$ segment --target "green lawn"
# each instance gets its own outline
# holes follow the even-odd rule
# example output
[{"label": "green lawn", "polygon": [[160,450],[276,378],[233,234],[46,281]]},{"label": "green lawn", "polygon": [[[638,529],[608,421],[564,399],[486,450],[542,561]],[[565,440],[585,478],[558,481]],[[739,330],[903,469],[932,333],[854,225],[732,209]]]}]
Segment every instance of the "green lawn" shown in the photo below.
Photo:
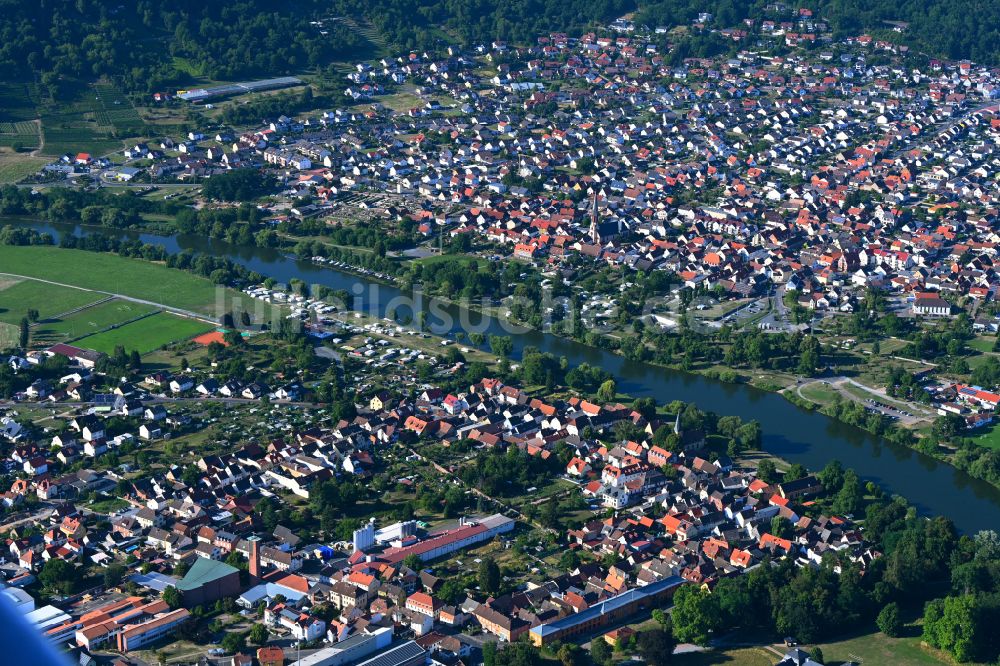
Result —
[{"label": "green lawn", "polygon": [[815,382],[802,387],[800,390],[801,396],[813,402],[823,405],[834,402],[839,393],[833,388],[825,384],[819,382]]},{"label": "green lawn", "polygon": [[[922,646],[918,637],[890,638],[879,632],[874,632],[857,637],[820,644],[825,664],[840,664],[851,661],[866,664],[891,664],[895,666],[940,666],[955,663],[940,651]],[[682,666],[708,666],[712,665],[745,666],[771,666],[780,659],[765,647],[724,649],[715,649],[704,652],[675,655],[672,663]],[[812,652],[814,645],[803,645],[802,650]],[[780,646],[782,652],[786,649]]]},{"label": "green lawn", "polygon": [[995,450],[1000,451],[1000,425],[994,424],[975,431],[971,438],[974,443],[979,446]]},{"label": "green lawn", "polygon": [[95,334],[118,324],[123,323],[153,312],[157,309],[153,306],[115,299],[86,308],[66,317],[42,322],[34,329],[33,334],[38,340],[52,343],[76,339]]},{"label": "green lawn", "polygon": [[979,367],[984,364],[987,360],[996,355],[985,353],[978,354],[966,357],[967,362],[971,371],[975,371]]},{"label": "green lawn", "polygon": [[234,291],[219,287],[207,279],[162,265],[137,259],[125,258],[110,254],[60,248],[52,246],[0,246],[0,268],[3,272],[49,280],[95,290],[116,293],[165,305],[209,315],[217,315],[216,308],[217,293],[221,288],[227,301],[238,294]]},{"label": "green lawn", "polygon": [[111,354],[117,345],[121,345],[130,351],[137,350],[141,354],[148,353],[172,342],[191,338],[214,328],[213,326],[200,321],[161,312],[104,332],[86,337],[76,342],[78,346]]},{"label": "green lawn", "polygon": [[0,349],[5,349],[17,347],[19,343],[19,327],[14,325],[0,322]]},{"label": "green lawn", "polygon": [[969,347],[977,351],[986,353],[992,351],[996,338],[992,336],[980,336],[967,343]]},{"label": "green lawn", "polygon": [[32,280],[12,280],[0,278],[0,322],[18,324],[29,308],[38,310],[41,319],[48,318],[97,301],[102,297],[92,292],[52,285]]},{"label": "green lawn", "polygon": [[[848,660],[860,661],[864,664],[892,664],[898,666],[938,666],[955,662],[939,651],[921,646],[920,639],[916,636],[900,638],[891,638],[879,632],[874,632],[857,637],[826,643],[820,645],[826,663],[838,664]],[[804,646],[804,650],[809,650],[809,646]]]},{"label": "green lawn", "polygon": [[704,652],[694,652],[673,656],[672,663],[678,666],[713,666],[717,665],[738,666],[773,666],[778,660],[777,656],[763,648],[739,648],[724,650],[712,650]]},{"label": "green lawn", "polygon": [[465,255],[449,254],[434,255],[413,260],[415,263],[424,264],[432,264],[457,262],[470,269],[474,267],[477,269],[482,265],[488,262],[487,260],[477,257]]},{"label": "green lawn", "polygon": [[126,501],[116,497],[109,498],[95,501],[87,505],[88,510],[98,513],[107,514],[127,507],[130,505]]}]

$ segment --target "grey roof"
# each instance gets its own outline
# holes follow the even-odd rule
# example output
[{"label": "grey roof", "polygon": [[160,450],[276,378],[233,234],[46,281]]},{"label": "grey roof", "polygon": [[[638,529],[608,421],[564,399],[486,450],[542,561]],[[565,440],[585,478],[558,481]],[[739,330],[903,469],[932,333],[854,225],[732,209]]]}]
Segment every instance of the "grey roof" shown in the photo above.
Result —
[{"label": "grey roof", "polygon": [[383,652],[365,661],[359,663],[357,666],[398,666],[406,663],[424,654],[425,650],[412,640],[410,640],[390,648]]},{"label": "grey roof", "polygon": [[296,77],[279,77],[270,79],[228,84],[212,87],[191,90],[178,94],[179,99],[190,100],[200,100],[215,96],[237,94],[280,87],[284,87],[301,84],[301,80]]},{"label": "grey roof", "polygon": [[177,586],[178,582],[176,578],[155,572],[151,572],[147,574],[138,573],[131,576],[129,580],[140,586],[152,589],[158,592],[163,592],[168,586]]},{"label": "grey roof", "polygon": [[685,582],[681,577],[672,576],[645,586],[632,589],[588,608],[581,612],[573,614],[555,621],[539,625],[531,629],[531,633],[542,636],[574,626],[642,599],[656,594],[670,588],[678,586]]}]

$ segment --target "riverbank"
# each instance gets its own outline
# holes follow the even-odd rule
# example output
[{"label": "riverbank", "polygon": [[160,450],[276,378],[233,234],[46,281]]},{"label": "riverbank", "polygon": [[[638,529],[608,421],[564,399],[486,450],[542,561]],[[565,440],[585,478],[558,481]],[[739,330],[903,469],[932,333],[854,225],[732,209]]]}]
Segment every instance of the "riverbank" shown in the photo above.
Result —
[{"label": "riverbank", "polygon": [[[643,358],[642,363],[678,372],[701,376],[726,384],[749,385],[759,390],[774,393],[800,409],[820,413],[847,426],[857,428],[877,437],[927,456],[1000,490],[1000,475],[991,471],[995,466],[994,451],[988,447],[957,443],[939,443],[930,437],[937,414],[925,405],[890,397],[883,390],[848,377],[837,375],[837,369],[855,368],[842,350],[837,350],[841,363],[823,373],[807,377],[777,370],[755,369],[751,370],[737,369],[710,362],[666,364],[650,358]],[[627,359],[620,347],[620,337],[614,334],[590,332],[587,341],[577,339],[560,330],[532,328],[526,323],[507,318],[512,324],[542,334],[593,347],[591,335],[595,334],[612,344],[595,346],[603,352]],[[825,378],[845,384],[843,392],[838,391],[842,399],[825,403],[804,397],[798,389],[803,382],[818,382]],[[437,297],[455,306],[487,316],[504,317],[505,308],[491,308],[487,311],[473,303],[458,302],[442,297]],[[651,347],[643,340],[645,350],[652,351]],[[906,359],[909,363],[923,363],[915,360]]]},{"label": "riverbank", "polygon": [[[920,452],[834,420],[818,411],[800,408],[772,391],[764,391],[747,382],[735,384],[714,380],[705,375],[689,373],[634,360],[552,334],[528,330],[513,336],[511,359],[519,359],[526,348],[534,348],[559,358],[566,357],[569,368],[584,365],[603,368],[619,379],[619,391],[638,397],[654,397],[662,404],[675,399],[696,403],[703,408],[760,422],[764,433],[763,448],[775,455],[808,468],[819,469],[835,457],[858,472],[862,478],[876,482],[891,493],[909,497],[921,515],[944,515],[953,519],[960,530],[969,534],[982,529],[1000,529],[1000,490]],[[291,258],[273,249],[237,246],[191,234],[164,237],[119,233],[135,240],[155,244],[172,253],[188,252],[226,257],[245,269],[287,284],[293,279],[355,294],[355,309],[380,318],[386,316],[386,308],[409,298],[391,285],[364,290],[365,279]],[[486,336],[511,334],[495,320],[449,306],[441,306],[451,323],[450,335],[475,331]],[[80,235],[94,233],[76,226],[37,221],[27,226],[58,237],[65,234]]]},{"label": "riverbank", "polygon": [[[971,465],[960,467],[955,464],[956,448],[947,448],[934,444],[927,438],[934,416],[926,407],[880,396],[879,389],[842,377],[856,387],[843,401],[859,404],[863,411],[840,409],[842,403],[826,404],[808,399],[796,390],[802,382],[820,382],[825,375],[807,377],[771,370],[739,370],[718,365],[707,364],[703,367],[685,367],[681,364],[665,364],[647,358],[643,363],[672,371],[701,376],[726,384],[749,385],[759,390],[774,393],[798,408],[822,414],[847,426],[857,428],[875,437],[883,438],[896,445],[903,446],[973,476]],[[459,302],[440,296],[434,296],[445,302],[484,316],[503,317],[502,308],[497,307],[487,310],[473,303]],[[511,323],[544,335],[550,335],[579,344],[589,344],[558,331],[537,329],[509,319]],[[886,417],[902,418],[902,411],[922,416],[904,420],[902,425],[887,421]],[[622,358],[626,358],[618,347],[602,346],[594,347]],[[978,480],[1000,490],[1000,483],[978,476]],[[607,334],[598,334],[607,339],[618,341],[617,337]],[[878,409],[880,404],[890,408],[894,403],[898,409]],[[980,447],[984,456],[989,453],[988,449]],[[869,404],[865,400],[876,401]]]}]

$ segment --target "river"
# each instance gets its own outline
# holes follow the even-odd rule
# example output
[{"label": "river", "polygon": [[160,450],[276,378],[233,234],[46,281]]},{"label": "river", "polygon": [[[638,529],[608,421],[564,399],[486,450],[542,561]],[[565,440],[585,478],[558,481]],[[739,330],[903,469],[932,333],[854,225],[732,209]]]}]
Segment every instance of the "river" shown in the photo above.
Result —
[{"label": "river", "polygon": [[[701,376],[631,361],[613,353],[542,332],[530,331],[513,336],[515,358],[528,345],[567,359],[571,367],[584,363],[604,368],[616,377],[620,391],[638,397],[651,396],[663,403],[674,400],[693,401],[703,409],[760,421],[764,434],[764,449],[778,456],[817,471],[834,458],[893,493],[906,497],[922,515],[948,515],[962,532],[971,533],[981,529],[1000,529],[1000,490],[907,447],[896,446],[852,426],[793,405],[780,396],[745,385],[729,384]],[[225,257],[254,271],[285,283],[295,277],[309,284],[319,284],[356,294],[354,308],[384,317],[387,304],[402,293],[396,288],[377,284],[377,290],[362,277],[288,257],[277,250],[234,245],[196,235],[161,236],[122,231],[119,235],[164,247],[171,254],[187,250]],[[489,333],[506,334],[499,322],[449,305],[442,310],[455,322],[451,332],[471,329],[459,325],[460,318]],[[42,222],[18,222],[18,226],[27,226],[59,237],[64,234],[81,235],[92,232],[77,225]]]}]

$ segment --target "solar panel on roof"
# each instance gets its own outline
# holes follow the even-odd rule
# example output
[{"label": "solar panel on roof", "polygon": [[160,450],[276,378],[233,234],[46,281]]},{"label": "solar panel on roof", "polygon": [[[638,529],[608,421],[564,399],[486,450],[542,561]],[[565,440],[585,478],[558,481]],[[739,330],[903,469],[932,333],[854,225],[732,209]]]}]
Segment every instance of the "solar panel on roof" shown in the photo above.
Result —
[{"label": "solar panel on roof", "polygon": [[411,640],[392,648],[372,658],[359,663],[357,666],[398,666],[415,659],[426,653],[425,650],[412,640]]}]

